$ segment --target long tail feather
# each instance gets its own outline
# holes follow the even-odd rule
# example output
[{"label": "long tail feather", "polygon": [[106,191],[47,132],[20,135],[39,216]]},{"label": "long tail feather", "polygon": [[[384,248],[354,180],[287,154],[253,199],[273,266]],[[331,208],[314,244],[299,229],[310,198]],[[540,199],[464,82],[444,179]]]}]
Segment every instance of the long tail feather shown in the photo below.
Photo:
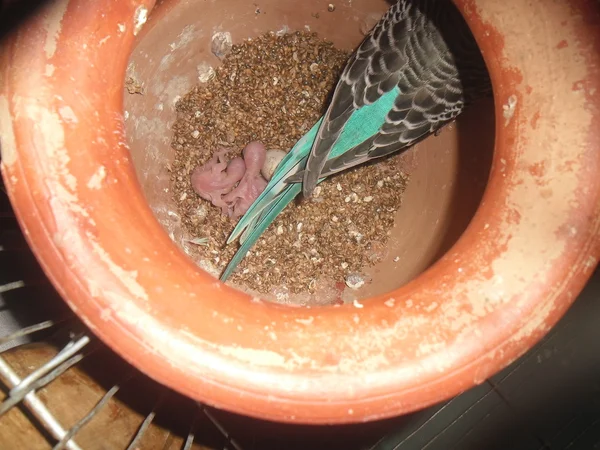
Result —
[{"label": "long tail feather", "polygon": [[227,280],[241,261],[246,255],[248,251],[277,216],[301,191],[301,184],[288,184],[284,190],[268,209],[265,209],[260,217],[253,225],[250,233],[245,238],[242,244],[224,271],[220,278],[223,282]]},{"label": "long tail feather", "polygon": [[307,156],[316,137],[316,133],[320,126],[323,119],[322,117],[315,124],[294,146],[286,156],[281,161],[276,171],[264,190],[254,202],[238,223],[227,240],[227,244],[229,244],[237,239],[248,228],[252,229],[255,220],[272,201],[277,196],[289,185],[284,181],[288,176],[304,168]]}]

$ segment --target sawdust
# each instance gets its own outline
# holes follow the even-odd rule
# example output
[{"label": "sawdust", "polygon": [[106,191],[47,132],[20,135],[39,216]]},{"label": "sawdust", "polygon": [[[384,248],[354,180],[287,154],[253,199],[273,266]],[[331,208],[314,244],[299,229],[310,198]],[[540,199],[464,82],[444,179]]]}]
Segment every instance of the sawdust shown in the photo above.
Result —
[{"label": "sawdust", "polygon": [[[207,83],[199,84],[179,101],[172,145],[177,155],[171,166],[173,192],[185,228],[196,243],[192,257],[217,274],[221,273],[237,249],[237,243],[225,247],[225,243],[236,222],[221,214],[220,210],[198,196],[191,187],[190,174],[196,166],[209,160],[214,152],[222,148],[231,148],[230,157],[237,156],[248,142],[259,139],[268,147],[289,151],[294,144],[323,114],[331,93],[349,55],[313,33],[297,32],[278,36],[272,33],[233,46],[212,78]],[[281,300],[291,293],[314,292],[325,284],[342,289],[346,280],[355,278],[383,257],[396,212],[400,208],[407,178],[400,170],[399,156],[375,164],[359,167],[329,179],[318,186],[312,199],[294,203],[287,207],[265,232],[229,280],[255,292],[272,295]]]}]

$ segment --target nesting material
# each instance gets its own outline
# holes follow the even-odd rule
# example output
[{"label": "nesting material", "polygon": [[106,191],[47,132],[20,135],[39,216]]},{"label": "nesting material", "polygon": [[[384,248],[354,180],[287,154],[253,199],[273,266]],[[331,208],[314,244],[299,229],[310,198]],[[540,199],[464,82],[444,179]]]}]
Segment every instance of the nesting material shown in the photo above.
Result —
[{"label": "nesting material", "polygon": [[[193,88],[178,104],[172,144],[177,156],[171,166],[174,196],[191,242],[202,243],[188,246],[188,252],[203,267],[218,277],[237,249],[238,243],[224,245],[237,220],[230,219],[193,191],[189,177],[195,167],[208,161],[218,151],[229,148],[228,159],[238,156],[247,143],[258,139],[268,148],[289,151],[296,141],[306,133],[324,112],[330,95],[349,55],[313,33],[297,32],[278,36],[272,33],[233,46],[211,80]],[[326,180],[316,188],[313,198],[293,203],[284,210],[253,247],[229,280],[234,284],[279,300],[288,295],[302,292],[314,293],[325,285],[345,287],[348,276],[361,273],[383,257],[396,212],[400,206],[407,178],[400,170],[400,162],[397,156],[372,165],[362,166]]]}]

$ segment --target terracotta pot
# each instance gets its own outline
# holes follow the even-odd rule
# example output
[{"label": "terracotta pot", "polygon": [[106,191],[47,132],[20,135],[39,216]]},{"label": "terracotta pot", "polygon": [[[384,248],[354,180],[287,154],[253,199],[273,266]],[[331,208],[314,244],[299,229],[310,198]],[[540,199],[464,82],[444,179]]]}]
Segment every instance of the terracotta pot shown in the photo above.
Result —
[{"label": "terracotta pot", "polygon": [[[457,0],[482,48],[494,82],[496,143],[488,184],[475,215],[456,243],[432,264],[449,243],[436,236],[436,219],[459,235],[470,218],[469,210],[449,219],[462,196],[442,198],[443,182],[456,194],[468,181],[457,182],[457,167],[467,167],[456,159],[456,152],[412,152],[412,192],[406,195],[400,250],[407,262],[406,277],[384,286],[367,301],[338,307],[294,308],[261,301],[222,284],[198,268],[170,239],[146,202],[168,207],[168,196],[151,192],[159,171],[153,160],[168,159],[168,135],[145,156],[139,149],[146,133],[130,134],[134,158],[129,157],[123,114],[123,79],[136,36],[141,40],[131,60],[148,57],[140,69],[149,71],[161,61],[145,48],[177,46],[184,22],[195,26],[194,44],[176,55],[168,72],[139,74],[171,81],[156,96],[185,93],[186,59],[205,46],[216,24],[238,26],[236,41],[270,26],[306,22],[338,42],[347,35],[336,31],[319,1],[323,26],[295,2],[264,2],[258,19],[252,2],[232,1],[187,3],[163,2],[143,27],[153,1],[99,1],[62,0],[42,11],[3,45],[0,108],[3,176],[26,236],[51,280],[74,311],[113,349],[156,380],[200,401],[252,416],[290,422],[335,423],[371,420],[412,411],[453,396],[496,373],[536,343],[566,311],[596,266],[600,252],[600,131],[600,21],[596,1]],[[356,0],[338,5],[339,21],[379,11],[385,5]],[[144,105],[127,100],[134,120],[143,116]],[[159,128],[173,119],[167,104],[165,115],[156,115]]]}]

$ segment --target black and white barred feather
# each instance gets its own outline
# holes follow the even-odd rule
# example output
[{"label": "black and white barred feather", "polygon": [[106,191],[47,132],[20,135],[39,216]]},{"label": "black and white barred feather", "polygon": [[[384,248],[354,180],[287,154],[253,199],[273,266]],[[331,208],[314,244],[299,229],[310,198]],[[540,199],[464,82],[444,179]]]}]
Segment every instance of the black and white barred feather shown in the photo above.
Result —
[{"label": "black and white barred feather", "polygon": [[[398,0],[388,11],[366,37],[349,60],[339,80],[304,169],[285,181],[292,182],[303,181],[303,195],[310,196],[319,179],[368,161],[408,148],[433,133],[457,117],[467,105],[477,99],[491,94],[491,85],[483,58],[472,34],[460,13],[450,0]],[[353,112],[365,105],[371,104],[397,86],[400,92],[378,133],[338,157],[328,160],[329,153]]]}]

